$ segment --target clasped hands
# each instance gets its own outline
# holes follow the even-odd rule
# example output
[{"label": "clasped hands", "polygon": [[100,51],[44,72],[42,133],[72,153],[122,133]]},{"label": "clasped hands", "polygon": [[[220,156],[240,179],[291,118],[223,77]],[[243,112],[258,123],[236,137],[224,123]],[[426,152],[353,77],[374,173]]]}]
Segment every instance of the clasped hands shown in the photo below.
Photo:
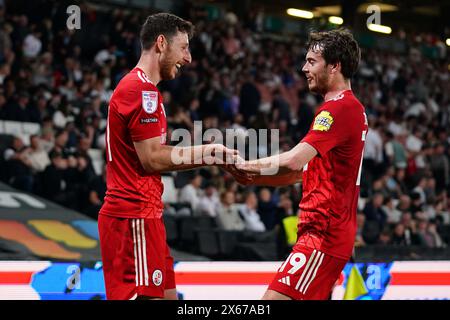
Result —
[{"label": "clasped hands", "polygon": [[250,164],[250,162],[243,159],[240,155],[238,150],[228,148],[223,145],[219,144],[211,144],[210,154],[213,159],[215,164],[231,174],[237,182],[243,185],[250,185],[254,181],[256,177],[260,175],[260,170]]}]

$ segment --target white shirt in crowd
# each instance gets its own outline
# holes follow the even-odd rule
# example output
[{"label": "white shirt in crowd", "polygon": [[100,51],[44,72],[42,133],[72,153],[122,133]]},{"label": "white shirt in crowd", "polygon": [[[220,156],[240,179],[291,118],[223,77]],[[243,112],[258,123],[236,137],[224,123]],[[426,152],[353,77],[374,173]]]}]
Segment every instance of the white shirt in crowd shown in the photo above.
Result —
[{"label": "white shirt in crowd", "polygon": [[369,130],[366,136],[364,154],[364,159],[371,159],[380,164],[383,160],[383,142],[381,136],[378,131],[379,130],[374,129],[370,129],[372,130]]},{"label": "white shirt in crowd", "polygon": [[265,225],[263,223],[260,218],[260,216],[255,209],[250,209],[248,206],[244,205],[239,209],[239,212],[244,219],[245,227],[246,230],[251,231],[262,232],[266,231]]},{"label": "white shirt in crowd", "polygon": [[42,43],[39,38],[38,38],[32,34],[30,34],[25,37],[23,44],[23,52],[26,57],[31,58],[35,58],[40,52],[42,48]]},{"label": "white shirt in crowd", "polygon": [[192,184],[188,184],[182,188],[179,195],[178,201],[181,202],[189,203],[193,212],[197,211],[198,206],[200,199],[200,190],[195,188]]},{"label": "white shirt in crowd", "polygon": [[206,214],[206,215],[211,217],[215,217],[217,216],[220,204],[220,200],[216,192],[211,196],[209,196],[205,195],[201,196],[198,204],[197,211],[202,214]]}]

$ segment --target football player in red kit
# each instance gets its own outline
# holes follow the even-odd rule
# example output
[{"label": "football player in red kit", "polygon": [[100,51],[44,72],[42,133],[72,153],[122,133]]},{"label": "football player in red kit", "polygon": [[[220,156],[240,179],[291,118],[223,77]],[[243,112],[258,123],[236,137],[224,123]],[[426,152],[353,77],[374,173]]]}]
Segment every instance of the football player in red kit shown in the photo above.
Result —
[{"label": "football player in red kit", "polygon": [[[172,14],[160,13],[148,17],[141,30],[142,53],[137,66],[121,79],[110,100],[106,135],[107,173],[107,190],[103,205],[99,213],[98,223],[104,275],[107,299],[137,299],[158,298],[177,299],[172,258],[167,244],[164,224],[162,219],[163,207],[162,198],[163,188],[160,171],[186,170],[213,163],[218,159],[218,155],[234,155],[235,151],[218,144],[203,145],[191,147],[173,147],[165,145],[167,132],[166,115],[161,95],[156,86],[162,80],[171,80],[176,76],[182,66],[191,62],[189,43],[193,30],[192,24]],[[174,155],[180,155],[185,161],[180,164],[179,159],[174,159]]]},{"label": "football player in red kit", "polygon": [[[303,193],[299,208],[298,237],[291,253],[279,269],[273,281],[264,295],[263,299],[306,299],[323,300],[328,299],[333,286],[345,265],[351,256],[356,232],[356,215],[365,137],[368,130],[368,126],[364,107],[353,94],[350,80],[356,71],[360,60],[360,48],[351,33],[343,29],[324,32],[311,32],[306,60],[302,70],[305,73],[310,90],[321,95],[325,101],[317,109],[314,120],[307,135],[291,150],[278,155],[251,161],[241,161],[237,168],[246,172],[256,174],[251,184],[286,185],[303,181]],[[265,170],[276,165],[279,172],[273,176],[263,175]]]}]

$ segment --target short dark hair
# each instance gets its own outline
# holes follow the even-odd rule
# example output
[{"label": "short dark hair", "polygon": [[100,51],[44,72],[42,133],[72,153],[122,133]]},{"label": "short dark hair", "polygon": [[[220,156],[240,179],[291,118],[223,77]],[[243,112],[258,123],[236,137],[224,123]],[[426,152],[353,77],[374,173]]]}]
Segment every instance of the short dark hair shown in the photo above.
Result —
[{"label": "short dark hair", "polygon": [[194,27],[191,22],[185,20],[175,15],[167,13],[159,13],[148,16],[141,29],[140,36],[141,43],[143,50],[147,50],[151,48],[155,42],[158,36],[162,34],[169,39],[175,35],[176,35],[177,31],[183,32],[188,34],[189,39],[191,39],[194,31]]},{"label": "short dark hair", "polygon": [[317,32],[311,32],[307,45],[309,50],[315,51],[315,50],[320,49],[325,61],[327,65],[339,62],[341,63],[341,71],[344,77],[347,79],[351,78],[356,72],[360,61],[361,55],[360,49],[358,44],[349,30],[341,28],[329,31]]}]

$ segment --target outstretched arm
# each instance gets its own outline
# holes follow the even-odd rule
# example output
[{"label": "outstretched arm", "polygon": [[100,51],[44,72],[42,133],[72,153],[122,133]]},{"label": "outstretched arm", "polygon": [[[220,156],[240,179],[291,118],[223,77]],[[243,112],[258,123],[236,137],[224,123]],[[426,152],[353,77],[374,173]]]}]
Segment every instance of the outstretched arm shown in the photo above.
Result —
[{"label": "outstretched arm", "polygon": [[298,174],[303,168],[317,153],[316,149],[306,142],[301,142],[292,149],[286,152],[277,155],[250,161],[238,161],[236,164],[236,168],[247,173],[259,176],[273,177],[278,177]]},{"label": "outstretched arm", "polygon": [[229,149],[220,144],[201,145],[189,147],[181,147],[161,145],[159,136],[157,137],[148,139],[134,143],[135,148],[139,159],[144,169],[149,172],[179,171],[192,169],[208,165],[224,165],[226,161],[226,157],[231,157],[238,154],[237,150]]}]

